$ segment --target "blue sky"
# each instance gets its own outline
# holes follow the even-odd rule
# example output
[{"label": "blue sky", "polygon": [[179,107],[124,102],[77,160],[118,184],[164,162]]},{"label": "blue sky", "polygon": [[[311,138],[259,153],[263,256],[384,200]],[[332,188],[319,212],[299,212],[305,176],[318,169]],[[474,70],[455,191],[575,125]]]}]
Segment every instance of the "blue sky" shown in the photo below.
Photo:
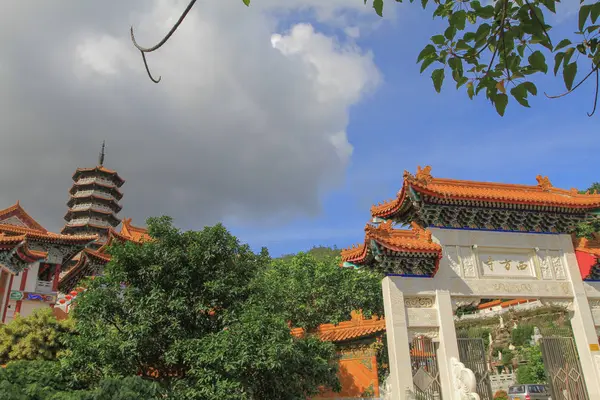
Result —
[{"label": "blue sky", "polygon": [[[586,85],[572,95],[558,100],[546,99],[542,92],[557,93],[563,91],[562,77],[536,77],[540,94],[530,100],[531,108],[526,109],[513,102],[508,106],[505,117],[500,117],[482,95],[470,101],[463,89],[456,91],[451,80],[447,80],[440,95],[435,92],[430,81],[431,68],[420,75],[416,56],[440,26],[440,21],[432,21],[430,11],[421,11],[417,5],[403,4],[395,8],[396,17],[380,22],[376,28],[361,36],[357,42],[361,48],[373,51],[376,64],[382,73],[384,82],[377,90],[351,109],[347,136],[354,149],[343,187],[321,194],[321,210],[318,216],[298,218],[282,227],[270,229],[228,225],[234,234],[255,248],[266,246],[273,256],[305,250],[317,245],[345,247],[363,240],[364,226],[369,218],[369,208],[373,203],[392,198],[401,187],[403,170],[416,171],[417,165],[431,165],[433,176],[461,179],[512,183],[535,184],[536,174],[548,175],[554,186],[566,188],[583,188],[600,179],[595,172],[596,146],[600,126],[597,117],[588,118],[585,111],[592,111],[593,85]],[[559,22],[555,29],[557,33],[571,32],[576,17],[572,14]],[[306,14],[290,18],[306,21]],[[331,29],[310,21],[318,29]]]}]

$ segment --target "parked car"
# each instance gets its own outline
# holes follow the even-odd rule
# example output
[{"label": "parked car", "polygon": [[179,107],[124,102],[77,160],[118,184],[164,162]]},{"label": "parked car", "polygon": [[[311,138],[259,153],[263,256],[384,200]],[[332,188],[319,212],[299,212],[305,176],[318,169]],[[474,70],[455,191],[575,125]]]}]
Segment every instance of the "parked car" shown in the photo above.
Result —
[{"label": "parked car", "polygon": [[516,385],[510,386],[508,392],[508,396],[509,400],[551,400],[549,388],[545,385],[539,384],[524,384],[520,385]]}]

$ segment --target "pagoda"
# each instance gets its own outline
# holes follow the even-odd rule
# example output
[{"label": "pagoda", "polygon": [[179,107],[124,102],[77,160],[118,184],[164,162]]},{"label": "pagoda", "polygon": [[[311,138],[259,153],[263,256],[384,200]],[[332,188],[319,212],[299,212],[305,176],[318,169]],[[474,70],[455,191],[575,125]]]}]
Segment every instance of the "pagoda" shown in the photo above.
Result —
[{"label": "pagoda", "polygon": [[78,168],[72,176],[74,183],[69,191],[70,197],[67,204],[69,208],[64,218],[67,222],[60,233],[73,235],[92,234],[98,235],[98,241],[91,246],[98,248],[107,241],[110,229],[115,227],[121,222],[117,216],[122,207],[119,203],[123,195],[119,189],[125,182],[116,171],[104,168],[105,148],[105,143],[103,142],[97,166],[92,168]]}]

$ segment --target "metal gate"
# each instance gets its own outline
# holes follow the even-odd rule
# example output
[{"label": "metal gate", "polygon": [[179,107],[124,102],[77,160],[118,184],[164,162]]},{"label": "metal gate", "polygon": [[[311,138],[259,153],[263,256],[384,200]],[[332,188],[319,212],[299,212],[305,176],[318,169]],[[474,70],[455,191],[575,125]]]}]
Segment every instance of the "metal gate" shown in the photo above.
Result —
[{"label": "metal gate", "polygon": [[553,400],[589,400],[589,398],[583,376],[580,362],[573,338],[569,337],[545,337],[540,339],[540,345],[551,394]]},{"label": "metal gate", "polygon": [[410,349],[412,372],[415,396],[416,400],[441,400],[442,398],[436,347],[431,338],[423,336],[419,336],[414,338],[410,344]]},{"label": "metal gate", "polygon": [[476,391],[482,400],[493,400],[490,376],[487,368],[485,344],[482,338],[457,338],[460,360],[465,366],[473,371],[475,375],[477,383]]}]

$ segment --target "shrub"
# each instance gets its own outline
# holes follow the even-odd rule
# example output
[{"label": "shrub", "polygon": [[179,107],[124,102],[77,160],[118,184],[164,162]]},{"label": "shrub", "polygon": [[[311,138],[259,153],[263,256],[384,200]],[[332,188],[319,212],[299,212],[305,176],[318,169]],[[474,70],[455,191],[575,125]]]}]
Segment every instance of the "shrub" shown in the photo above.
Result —
[{"label": "shrub", "polygon": [[502,390],[498,390],[494,395],[493,399],[496,400],[508,400],[508,395],[506,391]]}]

